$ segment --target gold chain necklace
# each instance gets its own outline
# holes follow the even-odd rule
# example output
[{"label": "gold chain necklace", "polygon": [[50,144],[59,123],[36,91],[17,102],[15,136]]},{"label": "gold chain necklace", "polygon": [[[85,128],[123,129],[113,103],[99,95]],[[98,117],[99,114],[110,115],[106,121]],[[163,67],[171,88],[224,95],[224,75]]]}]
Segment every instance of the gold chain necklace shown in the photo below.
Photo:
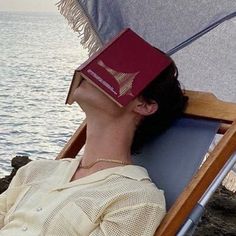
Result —
[{"label": "gold chain necklace", "polygon": [[108,159],[104,159],[100,158],[88,165],[86,165],[82,166],[81,163],[79,167],[83,169],[88,169],[95,165],[96,163],[101,162],[107,162],[119,164],[126,165],[130,163],[118,160]]}]

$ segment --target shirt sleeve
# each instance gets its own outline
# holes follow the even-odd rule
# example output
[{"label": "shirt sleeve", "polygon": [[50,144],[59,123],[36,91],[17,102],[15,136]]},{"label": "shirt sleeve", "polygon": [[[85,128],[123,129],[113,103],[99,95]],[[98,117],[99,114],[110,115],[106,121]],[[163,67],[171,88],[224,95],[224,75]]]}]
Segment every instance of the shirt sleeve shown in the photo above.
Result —
[{"label": "shirt sleeve", "polygon": [[20,186],[22,181],[22,174],[24,167],[21,167],[17,172],[13,179],[12,180],[7,190],[1,194],[0,195],[0,230],[4,225],[4,220],[5,216],[7,213],[9,209],[9,202],[8,199],[10,194],[11,199],[16,199],[19,192],[19,190],[18,186]]},{"label": "shirt sleeve", "polygon": [[6,199],[6,192],[5,192],[1,194],[0,197],[0,230],[3,226],[4,219],[7,209],[6,211],[7,206]]},{"label": "shirt sleeve", "polygon": [[134,205],[136,206],[127,207],[111,212],[104,216],[100,224],[91,232],[90,236],[118,235],[131,236],[135,235],[144,236],[153,236],[156,230],[165,214],[165,210],[157,204],[153,204],[143,203],[145,204]]}]

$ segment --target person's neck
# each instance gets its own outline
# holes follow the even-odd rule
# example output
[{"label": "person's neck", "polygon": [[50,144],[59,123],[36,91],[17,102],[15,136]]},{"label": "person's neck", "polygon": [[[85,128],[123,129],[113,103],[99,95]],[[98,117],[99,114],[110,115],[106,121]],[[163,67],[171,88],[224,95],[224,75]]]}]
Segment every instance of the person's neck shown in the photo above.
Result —
[{"label": "person's neck", "polygon": [[132,143],[134,128],[132,123],[128,124],[128,122],[120,121],[119,119],[115,120],[101,120],[95,118],[91,119],[87,118],[87,131],[86,142],[83,157],[83,164],[89,164],[100,158],[104,159],[108,159],[119,160],[128,163],[132,163],[131,159],[130,148]]}]

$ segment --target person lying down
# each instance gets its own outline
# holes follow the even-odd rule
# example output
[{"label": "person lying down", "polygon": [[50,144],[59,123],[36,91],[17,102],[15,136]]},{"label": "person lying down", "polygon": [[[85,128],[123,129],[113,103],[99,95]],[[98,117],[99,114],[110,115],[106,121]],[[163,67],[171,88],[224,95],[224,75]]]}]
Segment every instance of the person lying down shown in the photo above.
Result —
[{"label": "person lying down", "polygon": [[146,169],[133,163],[132,156],[141,151],[141,147],[155,135],[161,133],[171,125],[172,121],[181,115],[186,103],[187,99],[181,89],[177,76],[177,68],[173,62],[159,75],[134,99],[126,107],[120,107],[87,80],[83,80],[72,96],[85,113],[87,124],[87,136],[83,156],[73,159],[68,158],[60,160],[36,160],[19,169],[9,187],[0,197],[0,236],[42,235],[51,236],[72,236],[79,235],[86,236],[121,235],[126,236],[153,235],[165,214],[165,198],[162,190],[156,187],[150,178]]}]

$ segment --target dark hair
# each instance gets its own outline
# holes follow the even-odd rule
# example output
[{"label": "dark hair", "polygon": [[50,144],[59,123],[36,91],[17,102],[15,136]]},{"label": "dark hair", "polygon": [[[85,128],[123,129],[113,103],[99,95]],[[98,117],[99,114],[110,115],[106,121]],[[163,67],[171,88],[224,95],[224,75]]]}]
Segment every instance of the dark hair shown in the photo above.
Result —
[{"label": "dark hair", "polygon": [[147,116],[141,121],[136,130],[134,136],[133,142],[131,148],[131,154],[138,154],[145,143],[149,141],[155,136],[161,133],[168,128],[175,119],[181,116],[185,107],[188,99],[184,94],[177,79],[178,75],[178,71],[176,66],[173,61],[170,66],[169,66],[148,85],[142,92],[140,96],[147,102],[156,101],[158,105],[158,110],[153,115]]}]

